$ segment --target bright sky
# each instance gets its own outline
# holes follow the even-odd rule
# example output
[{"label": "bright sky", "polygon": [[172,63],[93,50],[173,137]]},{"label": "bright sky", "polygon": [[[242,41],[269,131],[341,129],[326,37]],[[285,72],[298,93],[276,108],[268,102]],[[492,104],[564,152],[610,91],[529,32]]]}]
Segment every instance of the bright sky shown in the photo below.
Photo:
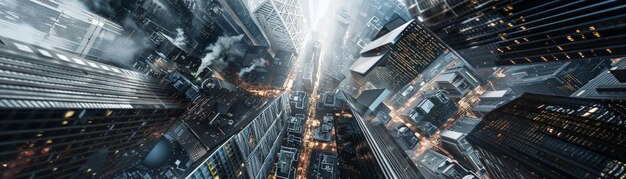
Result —
[{"label": "bright sky", "polygon": [[331,0],[300,0],[301,5],[303,13],[309,13],[307,14],[303,14],[307,21],[307,26],[312,28],[314,29],[318,29],[317,27],[318,21],[326,15],[326,10],[327,12]]}]

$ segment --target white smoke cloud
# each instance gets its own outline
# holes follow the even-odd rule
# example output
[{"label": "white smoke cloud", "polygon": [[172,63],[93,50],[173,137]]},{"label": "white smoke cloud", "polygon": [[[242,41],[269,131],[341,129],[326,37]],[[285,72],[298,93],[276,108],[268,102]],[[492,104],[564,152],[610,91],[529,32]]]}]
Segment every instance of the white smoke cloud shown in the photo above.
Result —
[{"label": "white smoke cloud", "polygon": [[239,73],[239,77],[243,77],[243,75],[247,73],[252,71],[253,70],[257,67],[264,67],[266,62],[267,61],[261,58],[257,58],[259,59],[254,59],[252,64],[251,65],[251,66],[244,68],[241,69]]},{"label": "white smoke cloud", "polygon": [[205,55],[201,60],[201,64],[196,73],[196,77],[197,76],[205,69],[210,65],[215,63],[216,60],[223,63],[223,59],[221,57],[223,53],[235,43],[239,41],[243,38],[243,35],[238,35],[236,36],[220,36],[216,42],[207,46],[206,50],[210,51],[209,52],[205,54]]},{"label": "white smoke cloud", "polygon": [[183,29],[179,28],[176,28],[177,34],[174,40],[173,44],[177,46],[182,48],[186,46],[187,41],[184,35],[184,33]]}]

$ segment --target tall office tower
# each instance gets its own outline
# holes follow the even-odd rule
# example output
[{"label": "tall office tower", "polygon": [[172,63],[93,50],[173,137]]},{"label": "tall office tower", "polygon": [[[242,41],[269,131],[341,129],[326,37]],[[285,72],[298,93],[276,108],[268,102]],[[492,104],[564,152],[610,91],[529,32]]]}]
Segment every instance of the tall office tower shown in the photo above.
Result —
[{"label": "tall office tower", "polygon": [[210,145],[209,154],[202,162],[195,164],[195,168],[186,172],[186,176],[191,179],[200,178],[266,178],[273,164],[275,154],[279,151],[281,140],[285,133],[288,120],[291,114],[289,103],[289,98],[287,93],[282,93],[259,110],[244,116],[244,119],[234,126],[222,129],[224,133],[217,132],[213,138],[221,138]]},{"label": "tall office tower", "polygon": [[318,41],[312,40],[306,44],[305,51],[303,54],[305,63],[304,67],[302,74],[302,78],[304,85],[306,91],[312,92],[315,85],[315,81],[317,81],[317,71],[320,70],[318,63],[321,57],[320,55],[321,51],[321,43]]},{"label": "tall office tower", "polygon": [[277,51],[274,57],[274,62],[272,67],[273,73],[270,74],[274,77],[271,83],[272,87],[279,87],[277,88],[283,87],[284,89],[287,85],[287,80],[289,77],[289,72],[292,68],[294,62],[295,62],[296,58],[295,54],[290,52],[282,51]]},{"label": "tall office tower", "polygon": [[314,68],[314,64],[312,63],[307,62],[306,64],[305,62],[304,68],[302,72],[302,81],[305,92],[306,91],[310,93],[313,91],[314,83],[314,75],[315,77]]},{"label": "tall office tower", "polygon": [[578,89],[578,91],[572,93],[571,97],[592,98],[601,98],[622,99],[626,99],[626,81],[623,79],[626,75],[622,73],[626,68],[626,61],[622,58],[617,61],[608,69],[604,71],[591,80],[586,84]]},{"label": "tall office tower", "polygon": [[[350,118],[346,119],[338,119],[338,135],[345,135],[346,138],[338,139],[337,143],[345,143],[337,146],[343,146],[338,148],[339,156],[346,155],[353,155],[352,160],[347,167],[342,166],[340,173],[344,176],[344,173],[349,173],[358,178],[416,178],[414,179],[424,178],[409,156],[408,156],[386,128],[385,125],[379,117],[366,106],[360,103],[345,92],[339,91],[338,95],[342,95],[341,99],[346,99],[346,109],[349,109]],[[349,130],[344,132],[343,130]]]},{"label": "tall office tower", "polygon": [[159,138],[184,110],[185,104],[175,98],[174,91],[163,87],[158,83],[138,73],[60,52],[56,52],[6,39],[0,39],[0,137],[4,140],[0,141],[0,172],[2,178],[71,178],[106,177],[113,173],[137,163],[142,150],[154,145],[155,139]]},{"label": "tall office tower", "polygon": [[298,53],[298,51],[304,42],[304,39],[307,33],[303,23],[303,18],[299,3],[295,0],[253,0],[250,5],[250,9],[252,9],[260,25],[264,30],[265,33],[270,41],[270,45],[274,51],[282,50],[294,53]]},{"label": "tall office tower", "polygon": [[447,50],[444,44],[439,41],[418,23],[412,20],[399,27],[366,45],[361,51],[361,57],[349,68],[352,72],[362,76],[366,76],[376,87],[389,89],[395,92],[406,85],[415,78],[438,57]]},{"label": "tall office tower", "polygon": [[475,67],[488,67],[496,65],[508,65],[562,60],[583,59],[599,59],[611,57],[620,57],[626,55],[626,46],[622,45],[626,40],[622,37],[626,27],[622,25],[626,18],[622,15],[626,8],[626,1],[580,1],[564,2],[555,0],[543,1],[522,0],[516,1],[500,1],[484,0],[480,1],[416,0],[405,0],[413,16],[434,32],[447,44],[456,51]]},{"label": "tall office tower", "polygon": [[622,100],[604,99],[589,99],[542,95],[526,93],[513,101],[487,114],[473,131],[466,138],[477,150],[483,158],[487,171],[492,178],[534,178],[538,177],[555,178],[615,178],[626,177],[626,128],[623,123],[626,118],[626,102]]},{"label": "tall office tower", "polygon": [[229,14],[227,20],[232,20],[229,24],[233,26],[236,26],[237,32],[236,34],[245,34],[248,38],[252,45],[266,46],[270,45],[265,33],[258,24],[259,23],[256,18],[251,13],[244,2],[244,0],[217,0],[223,9],[223,15]]},{"label": "tall office tower", "polygon": [[[0,16],[0,35],[29,43],[55,48],[55,49],[78,54],[83,57],[88,57],[103,62],[109,62],[115,53],[109,51],[110,45],[122,35],[123,31],[121,26],[104,18],[76,7],[57,1],[48,1],[26,0],[24,1],[7,1],[0,3],[0,10],[4,15]],[[27,7],[28,10],[22,9]]]},{"label": "tall office tower", "polygon": [[345,33],[346,34],[351,21],[350,12],[346,7],[340,7],[337,11],[336,28],[335,26],[334,34],[331,36],[334,38],[328,38],[336,41],[330,43],[335,44],[340,47],[343,47],[345,37]]},{"label": "tall office tower", "polygon": [[507,75],[504,79],[509,87],[520,93],[527,92],[541,94],[564,96],[569,96],[592,79],[610,67],[611,61],[607,59],[580,59],[582,60],[569,61],[562,63],[555,62],[555,63],[542,64],[524,65],[513,66],[505,71]]},{"label": "tall office tower", "polygon": [[318,89],[321,91],[335,91],[342,80],[346,78],[345,74],[352,61],[347,58],[346,50],[344,48],[344,41],[346,37],[347,30],[351,22],[351,18],[348,9],[345,7],[339,7],[336,13],[336,17],[329,21],[330,25],[328,28],[324,41],[325,45],[325,55],[324,59],[326,59],[319,70],[321,70],[320,82]]}]

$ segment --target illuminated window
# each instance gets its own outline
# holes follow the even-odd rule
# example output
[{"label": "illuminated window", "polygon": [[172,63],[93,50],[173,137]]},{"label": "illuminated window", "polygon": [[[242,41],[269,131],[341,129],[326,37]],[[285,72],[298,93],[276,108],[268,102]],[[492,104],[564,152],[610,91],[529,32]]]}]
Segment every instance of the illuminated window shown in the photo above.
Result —
[{"label": "illuminated window", "polygon": [[75,113],[75,111],[71,110],[70,110],[66,112],[64,116],[64,118],[68,118],[72,117]]},{"label": "illuminated window", "polygon": [[600,33],[598,32],[593,32],[593,35],[598,38],[601,37]]}]

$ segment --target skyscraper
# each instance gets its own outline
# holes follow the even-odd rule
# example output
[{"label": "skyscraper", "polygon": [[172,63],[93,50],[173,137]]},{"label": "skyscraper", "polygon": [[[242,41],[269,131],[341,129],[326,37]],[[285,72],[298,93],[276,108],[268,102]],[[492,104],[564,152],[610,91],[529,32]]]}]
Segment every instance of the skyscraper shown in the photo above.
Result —
[{"label": "skyscraper", "polygon": [[361,57],[349,68],[352,72],[365,77],[378,88],[386,88],[396,92],[418,76],[422,71],[447,50],[444,44],[438,40],[425,29],[418,22],[411,20],[368,44],[361,50]]},{"label": "skyscraper", "polygon": [[75,56],[5,39],[0,39],[0,117],[1,135],[0,148],[0,170],[3,178],[84,178],[93,176],[106,177],[115,172],[128,167],[140,161],[141,151],[150,148],[184,110],[185,104],[175,98],[174,91],[164,87],[156,81],[149,79],[138,73]]},{"label": "skyscraper", "polygon": [[304,42],[306,31],[304,27],[302,13],[299,4],[296,0],[253,0],[251,4],[250,8],[254,13],[257,18],[259,23],[270,40],[270,45],[275,51],[282,50],[294,53],[298,53],[298,51]]},{"label": "skyscraper", "polygon": [[[349,170],[356,175],[365,178],[371,177],[376,178],[424,178],[411,159],[403,150],[390,133],[385,127],[381,119],[366,106],[360,103],[355,99],[342,91],[337,94],[345,97],[347,107],[350,111],[352,118],[339,120],[338,127],[347,128],[351,131],[341,132],[337,132],[346,136],[345,139],[339,139],[337,143],[352,143],[353,146],[346,145],[338,150],[346,150],[351,152],[356,158],[353,165],[354,169]],[[350,147],[356,147],[351,150]]]},{"label": "skyscraper", "polygon": [[[0,11],[9,14],[0,16],[0,35],[29,43],[50,47],[54,47],[55,49],[78,54],[82,57],[88,57],[104,62],[109,62],[114,53],[110,52],[111,44],[121,36],[124,31],[121,26],[102,17],[74,6],[57,1],[36,1],[8,1],[0,4]],[[24,10],[25,6],[29,10]]]},{"label": "skyscraper", "polygon": [[527,92],[541,94],[565,96],[569,96],[592,79],[610,67],[611,62],[607,59],[580,59],[582,60],[570,61],[562,63],[557,62],[545,64],[521,65],[513,66],[504,72],[508,74],[504,78],[508,86],[520,93]]},{"label": "skyscraper", "polygon": [[244,119],[219,135],[220,140],[212,143],[208,156],[201,162],[195,165],[195,169],[186,172],[188,178],[262,178],[266,177],[274,161],[274,157],[280,148],[281,136],[285,136],[288,120],[291,114],[289,103],[289,98],[287,93],[282,93],[259,110],[244,116]]},{"label": "skyscraper", "polygon": [[626,9],[626,1],[576,1],[566,2],[554,0],[542,1],[521,0],[517,1],[499,1],[483,0],[477,1],[421,0],[405,0],[413,16],[434,32],[445,42],[475,67],[487,67],[497,65],[506,65],[577,59],[598,59],[612,57],[620,57],[626,55],[626,47],[622,45],[625,40],[623,33],[626,29],[622,24],[626,19],[622,14]]},{"label": "skyscraper", "polygon": [[242,34],[246,36],[245,41],[252,45],[268,46],[269,42],[267,37],[250,11],[246,6],[244,0],[217,0],[213,1],[203,2],[198,3],[208,9],[207,13],[211,19],[216,23],[214,24],[224,31],[225,34],[234,35]]},{"label": "skyscraper", "polygon": [[[609,69],[605,70],[587,83],[581,87],[575,92],[571,94],[572,97],[591,98],[601,98],[622,99],[626,99],[626,81],[620,80],[620,76],[622,79],[625,75],[616,72],[620,70],[623,71],[626,69],[626,60],[621,59],[621,60],[615,62]],[[612,89],[610,90],[602,90],[604,89]]]},{"label": "skyscraper", "polygon": [[490,176],[496,178],[533,178],[537,177],[558,178],[615,178],[626,177],[626,130],[624,123],[626,116],[626,102],[622,100],[600,99],[588,99],[531,94],[527,93],[520,97],[489,113],[466,138],[476,149],[483,158],[486,169]]},{"label": "skyscraper", "polygon": [[225,13],[229,14],[234,21],[234,23],[243,31],[238,34],[246,34],[251,40],[253,45],[268,46],[269,44],[267,37],[263,30],[259,27],[258,22],[254,16],[252,15],[250,11],[246,6],[243,0],[218,0],[218,1],[224,9]]}]

